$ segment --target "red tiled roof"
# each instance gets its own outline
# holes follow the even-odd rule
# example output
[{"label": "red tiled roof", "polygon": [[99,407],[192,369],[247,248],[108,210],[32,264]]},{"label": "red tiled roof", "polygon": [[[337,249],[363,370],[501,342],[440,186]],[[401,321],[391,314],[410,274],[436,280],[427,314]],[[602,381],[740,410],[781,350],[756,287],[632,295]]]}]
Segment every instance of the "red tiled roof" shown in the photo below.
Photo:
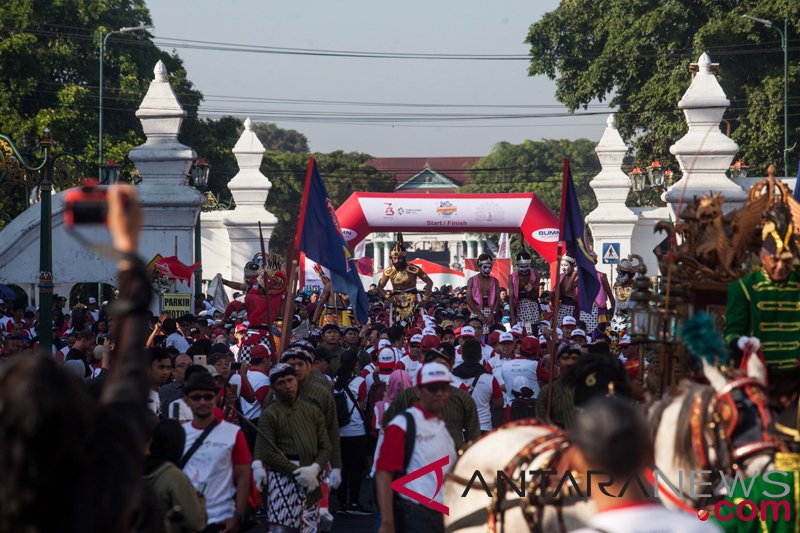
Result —
[{"label": "red tiled roof", "polygon": [[480,156],[464,156],[460,157],[380,157],[371,159],[366,163],[377,169],[395,173],[397,186],[401,184],[424,169],[427,164],[435,171],[447,177],[460,186],[465,185],[469,180],[468,169],[480,160]]}]

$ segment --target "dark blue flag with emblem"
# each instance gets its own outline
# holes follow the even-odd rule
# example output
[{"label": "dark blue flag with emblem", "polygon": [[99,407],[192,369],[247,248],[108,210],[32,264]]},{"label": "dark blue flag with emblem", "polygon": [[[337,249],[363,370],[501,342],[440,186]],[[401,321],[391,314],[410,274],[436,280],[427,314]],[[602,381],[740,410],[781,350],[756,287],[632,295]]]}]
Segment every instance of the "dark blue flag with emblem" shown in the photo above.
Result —
[{"label": "dark blue flag with emblem", "polygon": [[565,158],[564,165],[562,189],[561,234],[568,255],[576,260],[576,266],[578,285],[579,306],[580,310],[591,313],[593,303],[600,289],[600,285],[592,256],[589,254],[590,246],[588,245],[584,221],[580,208],[571,172],[569,160]]},{"label": "dark blue flag with emblem", "polygon": [[800,202],[800,161],[798,164],[798,171],[794,189],[793,194],[794,199]]},{"label": "dark blue flag with emblem", "polygon": [[354,259],[344,237],[332,203],[320,176],[314,157],[309,160],[303,203],[299,224],[301,228],[300,249],[307,257],[330,271],[332,291],[348,294],[352,306],[360,323],[366,323],[368,316],[368,300],[355,265]]}]

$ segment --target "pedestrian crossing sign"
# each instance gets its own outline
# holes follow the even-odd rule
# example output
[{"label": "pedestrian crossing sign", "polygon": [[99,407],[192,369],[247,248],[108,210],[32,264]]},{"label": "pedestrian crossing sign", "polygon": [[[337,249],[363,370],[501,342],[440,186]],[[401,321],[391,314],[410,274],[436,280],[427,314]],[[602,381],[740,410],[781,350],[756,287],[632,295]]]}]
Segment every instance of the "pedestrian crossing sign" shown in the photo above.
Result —
[{"label": "pedestrian crossing sign", "polygon": [[608,243],[603,243],[602,248],[602,260],[603,264],[618,264],[620,259],[620,243],[614,242],[610,242]]}]

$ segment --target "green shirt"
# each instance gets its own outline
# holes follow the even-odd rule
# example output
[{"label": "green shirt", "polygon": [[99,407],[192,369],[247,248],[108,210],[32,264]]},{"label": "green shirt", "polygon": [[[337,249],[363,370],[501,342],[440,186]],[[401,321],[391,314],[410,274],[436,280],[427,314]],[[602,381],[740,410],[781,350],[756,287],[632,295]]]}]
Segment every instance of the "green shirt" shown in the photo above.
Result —
[{"label": "green shirt", "polygon": [[[255,449],[255,458],[263,461],[270,469],[290,477],[298,467],[284,456],[297,456],[301,467],[316,463],[323,471],[330,457],[331,445],[327,431],[325,419],[317,406],[302,399],[298,399],[291,405],[278,401],[271,404],[264,410],[259,420],[258,427],[275,446],[269,445],[261,435],[257,435]],[[317,489],[308,495],[311,503],[318,501],[321,496],[321,490]]]},{"label": "green shirt", "polygon": [[[475,402],[469,394],[459,388],[451,387],[450,396],[443,410],[442,417],[457,449],[463,449],[467,443],[477,440],[480,436],[480,427]],[[386,410],[382,422],[384,428],[397,415],[417,403],[417,398],[415,388],[411,387],[404,390],[391,404]]]},{"label": "green shirt", "polygon": [[773,369],[785,370],[795,367],[800,349],[800,273],[792,272],[785,282],[772,282],[763,268],[730,283],[728,287],[724,336],[726,343],[730,343],[742,336],[753,336],[759,338],[766,363]]},{"label": "green shirt", "polygon": [[[573,421],[574,412],[575,408],[574,403],[574,390],[572,387],[565,385],[561,379],[556,379],[553,383],[553,389],[551,411],[551,418],[552,423],[566,429],[570,427]],[[536,402],[536,417],[542,420],[547,420],[547,396],[549,384],[545,384],[540,389]]]}]

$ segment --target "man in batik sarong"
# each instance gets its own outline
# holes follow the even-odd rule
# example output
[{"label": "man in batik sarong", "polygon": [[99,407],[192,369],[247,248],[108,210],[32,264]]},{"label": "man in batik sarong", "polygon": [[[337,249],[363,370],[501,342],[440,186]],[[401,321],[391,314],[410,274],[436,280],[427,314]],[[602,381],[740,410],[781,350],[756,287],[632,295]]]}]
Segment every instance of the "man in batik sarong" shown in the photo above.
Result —
[{"label": "man in batik sarong", "polygon": [[479,270],[478,274],[469,279],[467,284],[466,299],[467,305],[470,311],[482,317],[484,335],[489,333],[489,326],[496,322],[502,301],[499,296],[500,287],[498,279],[491,275],[493,260],[491,256],[484,253],[479,256],[477,261]]},{"label": "man in batik sarong", "polygon": [[531,256],[526,252],[519,252],[516,257],[517,270],[511,274],[509,298],[510,316],[510,323],[524,326],[529,335],[533,325],[537,325],[540,321],[539,296],[539,280],[536,272],[531,269]]},{"label": "man in batik sarong", "polygon": [[561,260],[559,277],[561,286],[560,289],[560,300],[557,324],[560,324],[565,316],[571,316],[577,318],[577,278],[576,263],[575,259],[565,254]]}]

